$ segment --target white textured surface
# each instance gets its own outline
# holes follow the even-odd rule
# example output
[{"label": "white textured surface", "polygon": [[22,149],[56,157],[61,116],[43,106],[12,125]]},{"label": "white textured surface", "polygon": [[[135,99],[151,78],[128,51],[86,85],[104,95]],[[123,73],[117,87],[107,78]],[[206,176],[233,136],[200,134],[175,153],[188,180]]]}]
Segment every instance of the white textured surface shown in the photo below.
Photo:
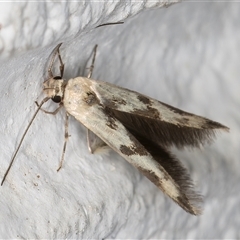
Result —
[{"label": "white textured surface", "polygon": [[[15,148],[31,116],[36,108],[34,102],[41,93],[42,82],[46,76],[47,63],[50,53],[57,43],[63,40],[62,55],[65,65],[65,78],[78,76],[84,69],[95,44],[99,45],[93,77],[133,89],[185,110],[216,120],[230,127],[230,134],[220,134],[215,144],[200,150],[188,151],[177,153],[189,170],[198,188],[205,197],[205,210],[202,216],[195,217],[185,213],[123,159],[113,152],[108,156],[96,156],[88,154],[85,129],[75,120],[70,121],[70,137],[63,168],[58,174],[56,171],[62,150],[64,125],[63,112],[55,117],[40,113],[31,128],[4,185],[0,189],[0,238],[208,238],[239,238],[240,200],[240,170],[239,151],[240,133],[239,111],[240,67],[239,55],[240,49],[240,11],[238,3],[193,3],[187,2],[164,8],[141,12],[148,4],[157,5],[151,1],[147,1],[146,5],[130,3],[84,3],[0,3],[0,49],[1,53],[0,74],[1,78],[0,85],[1,98],[0,113],[0,138],[1,150],[0,173],[2,177]],[[125,24],[92,29],[98,24],[124,19]],[[140,11],[140,13],[131,19],[126,18]]]}]

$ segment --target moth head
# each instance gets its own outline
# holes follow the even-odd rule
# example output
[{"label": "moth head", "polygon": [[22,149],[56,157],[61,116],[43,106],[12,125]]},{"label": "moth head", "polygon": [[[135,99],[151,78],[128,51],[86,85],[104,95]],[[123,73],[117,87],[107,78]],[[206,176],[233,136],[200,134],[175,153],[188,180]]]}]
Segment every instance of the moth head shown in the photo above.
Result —
[{"label": "moth head", "polygon": [[43,90],[47,96],[51,98],[54,102],[58,103],[62,102],[64,94],[64,90],[66,83],[65,85],[65,80],[63,80],[60,76],[56,76],[47,80],[43,83]]}]

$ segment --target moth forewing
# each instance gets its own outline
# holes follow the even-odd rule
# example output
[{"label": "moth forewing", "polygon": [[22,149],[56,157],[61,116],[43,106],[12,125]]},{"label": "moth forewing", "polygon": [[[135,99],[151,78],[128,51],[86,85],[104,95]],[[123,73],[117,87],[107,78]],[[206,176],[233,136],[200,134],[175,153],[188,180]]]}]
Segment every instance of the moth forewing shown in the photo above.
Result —
[{"label": "moth forewing", "polygon": [[[120,121],[109,112],[107,107],[99,101],[99,97],[97,97],[96,84],[104,84],[104,83],[81,77],[70,79],[67,84],[65,90],[65,97],[63,102],[67,112],[73,116],[105,142],[105,143],[122,156],[130,163],[137,168],[158,187],[184,209],[188,212],[196,215],[200,214],[201,210],[198,205],[201,200],[197,194],[190,190],[190,185],[187,181],[188,186],[185,188],[189,188],[187,191],[178,184],[166,170],[150,153]],[[105,95],[106,99],[109,95]]]},{"label": "moth forewing", "polygon": [[224,130],[228,132],[229,128],[219,123],[197,115],[186,112],[136,92],[126,89],[104,82],[95,82],[92,87],[100,102],[102,104],[111,111],[113,115],[117,117],[122,123],[130,129],[137,132],[162,146],[169,146],[173,145],[179,148],[186,146],[199,147],[205,143],[213,140],[216,130]]}]

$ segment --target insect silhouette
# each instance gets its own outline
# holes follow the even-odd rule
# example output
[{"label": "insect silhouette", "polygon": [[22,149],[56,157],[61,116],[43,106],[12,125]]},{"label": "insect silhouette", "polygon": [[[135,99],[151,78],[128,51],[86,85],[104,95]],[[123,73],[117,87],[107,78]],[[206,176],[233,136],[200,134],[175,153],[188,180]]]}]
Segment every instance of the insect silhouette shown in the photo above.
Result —
[{"label": "insect silhouette", "polygon": [[[15,152],[8,168],[3,178],[1,185],[2,185],[10,169],[28,130],[40,109],[48,114],[56,114],[63,106],[66,110],[65,133],[65,141],[63,147],[62,155],[58,171],[62,167],[68,136],[68,120],[70,115],[75,118],[87,128],[88,147],[91,153],[106,145],[115,151],[136,168],[158,187],[161,190],[181,207],[190,214],[198,215],[202,212],[201,205],[202,197],[194,191],[192,182],[187,171],[180,162],[169,150],[172,145],[181,148],[186,146],[193,147],[198,147],[214,139],[216,130],[221,130],[228,131],[229,128],[217,122],[181,110],[139,93],[106,82],[91,79],[96,56],[97,44],[94,48],[92,62],[87,77],[78,77],[67,80],[63,80],[64,66],[59,50],[62,43],[59,43],[53,51],[53,54],[48,71],[49,78],[43,84],[43,90],[47,96],[42,100],[40,104],[36,103],[38,107],[26,129]],[[51,99],[59,105],[54,112],[50,112],[42,109],[43,104]],[[57,55],[60,63],[60,76],[53,76],[52,69]]]}]

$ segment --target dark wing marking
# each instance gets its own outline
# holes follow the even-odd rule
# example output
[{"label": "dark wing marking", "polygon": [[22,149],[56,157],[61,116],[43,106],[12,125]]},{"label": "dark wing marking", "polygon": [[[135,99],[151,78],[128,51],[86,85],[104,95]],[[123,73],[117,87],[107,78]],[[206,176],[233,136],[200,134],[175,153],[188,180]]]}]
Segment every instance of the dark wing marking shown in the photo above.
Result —
[{"label": "dark wing marking", "polygon": [[[202,196],[194,190],[194,186],[190,177],[186,169],[182,165],[180,161],[173,155],[163,147],[159,146],[145,138],[138,135],[134,134],[135,137],[145,148],[153,157],[165,170],[172,178],[174,180],[175,184],[179,186],[180,191],[181,195],[176,201],[172,199],[186,211],[194,215],[200,215],[202,212],[201,206],[202,204]],[[140,171],[149,179],[155,184],[157,185],[152,176],[149,172],[144,170]],[[160,188],[162,186],[157,186]],[[161,189],[163,192],[165,190]]]},{"label": "dark wing marking", "polygon": [[[118,111],[114,109],[111,109],[112,114],[129,129],[134,133],[137,133],[158,144],[158,145],[167,146],[175,145],[176,147],[181,148],[185,146],[199,147],[201,145],[207,142],[211,142],[215,136],[215,131],[214,124],[215,122],[212,121],[208,124],[214,127],[204,128],[203,129],[193,128],[182,125],[181,126],[172,124],[167,122],[152,118],[147,118],[146,116],[125,112]],[[217,128],[218,123],[216,123]]]},{"label": "dark wing marking", "polygon": [[94,86],[101,104],[107,108],[113,115],[129,129],[135,133],[139,133],[146,138],[150,139],[160,145],[167,146],[175,145],[179,148],[186,146],[198,147],[206,142],[210,142],[214,139],[216,130],[223,130],[228,131],[229,129],[225,126],[219,123],[200,116],[195,115],[181,110],[133,91],[127,89],[119,88],[108,83],[102,84],[100,81]]}]

